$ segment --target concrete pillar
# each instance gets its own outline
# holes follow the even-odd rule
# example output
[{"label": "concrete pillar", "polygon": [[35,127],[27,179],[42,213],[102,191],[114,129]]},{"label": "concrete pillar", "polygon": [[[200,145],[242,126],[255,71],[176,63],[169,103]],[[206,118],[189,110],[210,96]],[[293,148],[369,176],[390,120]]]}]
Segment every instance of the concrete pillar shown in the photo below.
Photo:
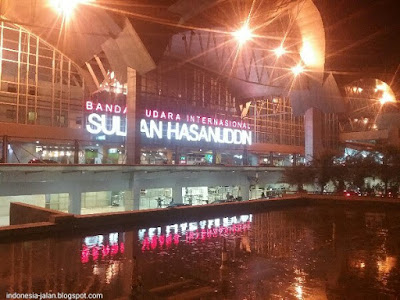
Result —
[{"label": "concrete pillar", "polygon": [[125,210],[139,210],[140,208],[140,185],[138,179],[138,174],[134,173],[136,174],[133,174],[130,180],[130,191],[128,191],[127,196],[125,200]]},{"label": "concrete pillar", "polygon": [[244,166],[249,165],[248,152],[246,145],[243,151],[243,153],[242,160]]},{"label": "concrete pillar", "polygon": [[175,185],[172,189],[172,198],[174,199],[174,203],[183,203],[182,190],[182,186],[178,185]]},{"label": "concrete pillar", "polygon": [[126,144],[126,164],[140,164],[140,154],[139,147],[140,135],[138,132],[138,123],[139,121],[137,117],[138,113],[137,112],[137,75],[136,70],[129,67],[127,69],[127,90],[126,103],[127,111],[126,118],[127,122],[126,125],[127,129]]},{"label": "concrete pillar", "polygon": [[221,164],[222,162],[222,157],[221,153],[216,151],[215,154],[215,163],[217,164]]},{"label": "concrete pillar", "polygon": [[322,127],[323,117],[322,112],[314,108],[309,108],[305,113],[305,118],[304,122],[305,126],[305,158],[308,163],[315,157],[319,155],[323,149],[322,136],[322,131],[323,125]]},{"label": "concrete pillar", "polygon": [[133,199],[133,210],[139,210],[140,208],[140,189],[139,185],[134,185],[134,187],[132,191]]},{"label": "concrete pillar", "polygon": [[248,185],[240,185],[240,196],[241,196],[243,201],[249,200],[250,196],[250,186]]},{"label": "concrete pillar", "polygon": [[293,166],[296,166],[297,164],[297,154],[295,153],[293,153]]},{"label": "concrete pillar", "polygon": [[75,140],[74,143],[74,164],[79,164],[79,144],[77,140]]},{"label": "concrete pillar", "polygon": [[179,148],[177,147],[175,147],[175,159],[174,157],[175,161],[175,164],[179,164],[180,162],[180,157]]},{"label": "concrete pillar", "polygon": [[45,208],[46,208],[50,209],[51,207],[51,195],[49,194],[45,194]]},{"label": "concrete pillar", "polygon": [[134,204],[133,194],[133,190],[126,190],[124,194],[124,207],[126,211],[133,210]]},{"label": "concrete pillar", "polygon": [[81,214],[82,196],[80,189],[76,190],[71,189],[73,190],[69,192],[69,203],[68,212],[74,214]]},{"label": "concrete pillar", "polygon": [[3,137],[2,148],[2,158],[1,162],[6,163],[7,163],[8,157],[7,159],[8,155],[8,138],[5,134]]},{"label": "concrete pillar", "polygon": [[112,191],[106,191],[105,193],[106,197],[105,202],[107,206],[110,205],[112,205]]},{"label": "concrete pillar", "polygon": [[216,155],[217,153],[215,149],[213,149],[212,152],[212,164],[216,164],[217,163],[216,160]]},{"label": "concrete pillar", "polygon": [[172,164],[173,156],[173,154],[171,150],[167,150],[166,152],[167,164]]},{"label": "concrete pillar", "polygon": [[270,152],[269,159],[269,165],[272,166],[275,164],[273,162],[274,158],[273,160],[274,155],[273,157],[273,152]]}]

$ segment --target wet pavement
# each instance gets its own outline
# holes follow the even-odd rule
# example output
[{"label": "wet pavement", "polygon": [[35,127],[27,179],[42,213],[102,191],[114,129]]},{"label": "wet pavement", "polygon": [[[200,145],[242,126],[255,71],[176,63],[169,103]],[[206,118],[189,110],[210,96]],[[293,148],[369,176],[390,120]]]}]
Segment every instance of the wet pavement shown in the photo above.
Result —
[{"label": "wet pavement", "polygon": [[400,298],[400,209],[360,206],[334,206],[327,205],[278,209],[261,211],[246,211],[239,215],[225,214],[218,218],[172,222],[168,224],[158,224],[156,220],[149,226],[121,229],[104,233],[94,233],[87,236],[63,237],[0,244],[0,299],[7,292],[24,292],[104,293],[104,299],[393,299]]}]

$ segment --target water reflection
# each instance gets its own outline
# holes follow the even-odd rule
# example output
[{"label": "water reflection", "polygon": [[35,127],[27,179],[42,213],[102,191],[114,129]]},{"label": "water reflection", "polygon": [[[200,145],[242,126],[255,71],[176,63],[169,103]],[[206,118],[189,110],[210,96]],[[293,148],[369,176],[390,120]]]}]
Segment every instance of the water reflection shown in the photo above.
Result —
[{"label": "water reflection", "polygon": [[104,299],[164,299],[170,297],[185,299],[201,296],[205,299],[396,299],[400,294],[400,270],[399,266],[400,244],[400,211],[393,210],[352,208],[340,208],[333,206],[321,206],[248,213],[241,215],[167,224],[156,224],[147,228],[130,228],[122,232],[115,232],[72,238],[59,238],[1,244],[0,293],[40,291],[45,292],[69,292],[104,293]]},{"label": "water reflection", "polygon": [[198,222],[194,222],[169,225],[162,227],[144,229],[140,229],[138,232],[139,241],[141,242],[141,251],[157,250],[170,250],[173,244],[177,246],[181,243],[205,242],[208,240],[223,237],[243,236],[251,227],[252,215],[243,215],[238,217],[229,217],[204,220]]},{"label": "water reflection", "polygon": [[[123,254],[125,250],[123,234],[115,233],[111,233],[108,235],[103,235],[89,236],[85,238],[82,245],[81,256],[81,263],[88,263],[90,258],[94,261],[96,261],[101,258],[102,260],[109,259],[113,259],[118,253]],[[121,237],[121,239],[118,238]]]}]

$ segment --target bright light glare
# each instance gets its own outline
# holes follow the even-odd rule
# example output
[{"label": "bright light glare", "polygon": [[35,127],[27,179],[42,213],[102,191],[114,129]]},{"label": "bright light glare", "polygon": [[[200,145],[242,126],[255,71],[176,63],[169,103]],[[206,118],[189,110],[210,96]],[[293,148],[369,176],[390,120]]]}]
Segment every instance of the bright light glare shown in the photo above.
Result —
[{"label": "bright light glare", "polygon": [[385,91],[382,96],[379,100],[381,104],[382,105],[388,102],[395,102],[395,98],[392,95]]},{"label": "bright light glare", "polygon": [[75,9],[79,4],[89,4],[87,3],[95,1],[93,0],[49,0],[50,2],[51,7],[57,11],[58,13],[63,15],[66,17],[70,17]]},{"label": "bright light glare", "polygon": [[232,33],[232,34],[237,40],[240,44],[242,44],[249,40],[253,37],[252,31],[249,29],[247,25],[244,25],[242,28]]},{"label": "bright light glare", "polygon": [[295,285],[296,297],[299,299],[303,299],[303,291],[302,286],[298,285],[298,284]]},{"label": "bright light glare", "polygon": [[292,71],[295,76],[296,76],[303,72],[304,71],[304,67],[300,64],[296,65],[296,66],[291,68]]},{"label": "bright light glare", "polygon": [[285,54],[286,53],[286,49],[282,47],[284,46],[280,45],[279,47],[273,50],[276,56],[279,57]]},{"label": "bright light glare", "polygon": [[380,82],[379,84],[378,82],[374,90],[376,92],[380,92],[382,93],[380,98],[379,100],[381,105],[384,105],[385,103],[392,102],[396,102],[395,96],[392,91],[389,85],[388,85],[384,82]]},{"label": "bright light glare", "polygon": [[304,40],[303,43],[302,47],[300,51],[300,55],[304,63],[309,66],[312,66],[317,64],[317,61],[316,54],[313,48],[311,43],[307,40]]},{"label": "bright light glare", "polygon": [[377,84],[375,91],[386,91],[387,89],[387,87],[385,83],[383,83],[378,85]]}]

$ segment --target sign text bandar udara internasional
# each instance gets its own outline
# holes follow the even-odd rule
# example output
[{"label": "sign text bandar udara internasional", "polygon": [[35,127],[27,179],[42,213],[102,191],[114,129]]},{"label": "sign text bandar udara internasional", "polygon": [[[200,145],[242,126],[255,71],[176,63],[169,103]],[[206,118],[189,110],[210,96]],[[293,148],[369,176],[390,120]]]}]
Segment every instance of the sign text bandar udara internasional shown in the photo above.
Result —
[{"label": "sign text bandar udara internasional", "polygon": [[[183,140],[191,142],[198,142],[202,141],[226,144],[252,145],[252,136],[249,124],[242,120],[237,121],[194,115],[183,115],[167,111],[162,111],[147,109],[145,111],[145,118],[140,119],[140,132],[148,138],[155,139]],[[126,129],[121,129],[121,122],[126,114],[126,108],[118,105],[95,103],[91,101],[86,101],[86,110],[90,112],[86,129],[93,134],[102,134],[109,135],[126,136]],[[111,125],[107,125],[107,118],[111,117],[106,114],[112,114],[111,119]]]}]

